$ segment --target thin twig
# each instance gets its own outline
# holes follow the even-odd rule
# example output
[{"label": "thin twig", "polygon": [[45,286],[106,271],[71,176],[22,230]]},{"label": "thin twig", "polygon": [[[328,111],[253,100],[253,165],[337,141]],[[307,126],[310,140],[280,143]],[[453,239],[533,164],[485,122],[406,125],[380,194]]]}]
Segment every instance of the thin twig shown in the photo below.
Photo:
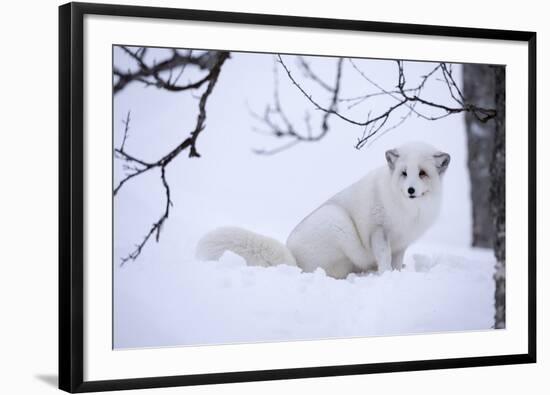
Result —
[{"label": "thin twig", "polygon": [[[130,253],[121,259],[121,265],[137,259],[153,234],[158,243],[164,225],[169,216],[172,203],[169,184],[166,178],[166,167],[182,152],[189,148],[189,157],[200,157],[197,147],[198,137],[205,128],[207,102],[214,89],[224,63],[230,56],[229,52],[216,52],[215,61],[207,75],[203,80],[208,83],[199,98],[198,113],[194,128],[184,140],[165,155],[153,162],[143,160],[134,155],[127,152],[125,144],[130,132],[130,113],[129,111],[125,123],[124,134],[121,146],[114,149],[114,155],[118,158],[127,162],[126,169],[131,171],[118,184],[114,189],[113,195],[117,196],[122,187],[135,178],[154,169],[159,169],[161,181],[165,191],[166,199],[165,209],[159,218],[152,225],[149,231]],[[143,58],[145,53],[142,49],[135,52],[124,49],[140,64],[140,68],[144,68]],[[182,57],[175,49],[172,57]],[[163,86],[162,89],[172,90]],[[199,85],[192,89],[198,89]]]}]

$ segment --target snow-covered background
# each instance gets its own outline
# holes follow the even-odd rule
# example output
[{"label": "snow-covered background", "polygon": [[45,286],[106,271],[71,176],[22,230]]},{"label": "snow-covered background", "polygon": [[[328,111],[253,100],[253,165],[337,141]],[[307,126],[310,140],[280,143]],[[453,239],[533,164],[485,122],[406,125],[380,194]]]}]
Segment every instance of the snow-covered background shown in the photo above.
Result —
[{"label": "snow-covered background", "polygon": [[[250,110],[261,113],[273,94],[273,55],[232,53],[208,102],[206,128],[197,142],[201,158],[189,159],[185,153],[171,163],[166,172],[174,204],[158,243],[149,242],[138,259],[119,267],[120,259],[133,249],[164,210],[164,193],[158,172],[140,176],[125,185],[114,200],[114,348],[128,348],[404,334],[449,331],[490,329],[493,322],[493,252],[470,248],[471,209],[464,121],[460,114],[433,122],[414,117],[359,151],[353,147],[362,130],[332,118],[330,132],[321,142],[301,144],[270,157],[253,153],[254,148],[274,148],[284,142],[252,131],[263,126],[251,117]],[[284,241],[297,222],[328,198],[366,174],[370,169],[384,164],[384,151],[410,140],[427,141],[453,157],[445,180],[443,208],[438,222],[405,254],[405,271],[361,276],[353,275],[344,280],[333,280],[320,271],[308,274],[287,266],[268,268],[247,267],[239,257],[228,253],[218,262],[199,262],[194,259],[195,244],[204,233],[221,225],[237,225]],[[120,146],[127,111],[131,111],[130,135],[125,146],[127,151],[145,160],[157,160],[189,134],[196,117],[197,99],[188,93],[172,93],[133,83],[114,97],[114,145]],[[303,125],[304,109],[316,114],[304,97],[291,86],[283,73],[279,72],[281,102],[297,126]],[[356,60],[356,64],[374,80],[388,90],[394,88],[398,77],[395,62],[379,60]],[[344,64],[343,96],[352,97],[375,91],[348,63]],[[349,111],[357,119],[385,108],[392,98],[379,98],[355,107]],[[309,58],[316,72],[328,81],[334,80],[335,58]],[[411,86],[434,67],[433,63],[405,62],[407,79]],[[449,102],[447,86],[434,79],[423,93],[435,101]],[[322,100],[324,94],[300,74],[293,57],[283,58],[310,91]],[[115,47],[114,64],[122,70],[132,66],[131,59]],[[163,49],[147,53],[152,58],[165,56]],[[115,161],[115,182],[122,176],[119,163]],[[452,69],[460,82],[460,64]]]}]

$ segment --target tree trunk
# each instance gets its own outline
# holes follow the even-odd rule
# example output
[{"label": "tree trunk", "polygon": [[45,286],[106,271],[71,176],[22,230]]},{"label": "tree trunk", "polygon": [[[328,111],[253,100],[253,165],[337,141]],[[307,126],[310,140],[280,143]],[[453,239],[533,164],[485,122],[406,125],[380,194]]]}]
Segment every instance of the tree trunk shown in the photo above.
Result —
[{"label": "tree trunk", "polygon": [[479,247],[493,247],[497,262],[494,275],[495,285],[495,328],[505,328],[505,167],[505,68],[501,66],[466,64],[463,68],[463,92],[466,102],[473,103],[486,108],[497,108],[497,117],[483,124],[470,114],[465,116],[468,148],[468,165],[471,183],[472,219],[472,245]]},{"label": "tree trunk", "polygon": [[[468,165],[471,185],[472,217],[472,245],[476,247],[492,248],[493,244],[493,217],[490,204],[491,170],[491,163],[493,159],[493,149],[495,141],[495,133],[496,123],[493,119],[483,123],[468,112],[465,117],[468,149]],[[463,93],[467,103],[472,103],[487,108],[495,108],[495,71],[490,65],[466,64],[463,67]]]},{"label": "tree trunk", "polygon": [[491,208],[494,224],[494,249],[497,262],[494,276],[496,288],[495,291],[495,328],[505,328],[505,321],[506,315],[505,308],[506,304],[505,295],[505,70],[504,66],[493,66],[495,81],[495,95],[497,112],[493,156],[491,167],[491,187],[490,196]]}]

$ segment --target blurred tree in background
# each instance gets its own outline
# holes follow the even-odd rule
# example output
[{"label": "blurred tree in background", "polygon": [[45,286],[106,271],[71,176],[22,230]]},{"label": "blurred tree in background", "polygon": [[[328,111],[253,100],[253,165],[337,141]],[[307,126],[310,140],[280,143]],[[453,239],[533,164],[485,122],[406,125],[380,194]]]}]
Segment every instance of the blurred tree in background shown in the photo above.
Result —
[{"label": "blurred tree in background", "polygon": [[486,122],[481,122],[469,113],[465,114],[466,130],[468,145],[468,165],[471,183],[472,215],[472,246],[477,247],[486,247],[494,249],[497,262],[495,270],[495,328],[505,328],[505,322],[505,66],[500,66],[473,64],[464,64],[463,69],[463,91],[466,99],[470,102],[475,102],[482,106],[496,109],[496,117]]}]

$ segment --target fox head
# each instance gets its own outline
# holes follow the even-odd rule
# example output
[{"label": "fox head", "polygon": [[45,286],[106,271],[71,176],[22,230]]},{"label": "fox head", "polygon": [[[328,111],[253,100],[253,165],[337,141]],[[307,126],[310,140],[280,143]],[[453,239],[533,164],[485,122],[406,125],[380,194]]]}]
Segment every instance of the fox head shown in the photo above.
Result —
[{"label": "fox head", "polygon": [[439,191],[441,184],[441,180],[449,165],[450,161],[450,155],[444,152],[438,150],[428,144],[416,142],[406,144],[399,147],[386,151],[385,155],[387,163],[391,173],[392,185],[398,189],[402,197],[409,201],[416,201]]}]

